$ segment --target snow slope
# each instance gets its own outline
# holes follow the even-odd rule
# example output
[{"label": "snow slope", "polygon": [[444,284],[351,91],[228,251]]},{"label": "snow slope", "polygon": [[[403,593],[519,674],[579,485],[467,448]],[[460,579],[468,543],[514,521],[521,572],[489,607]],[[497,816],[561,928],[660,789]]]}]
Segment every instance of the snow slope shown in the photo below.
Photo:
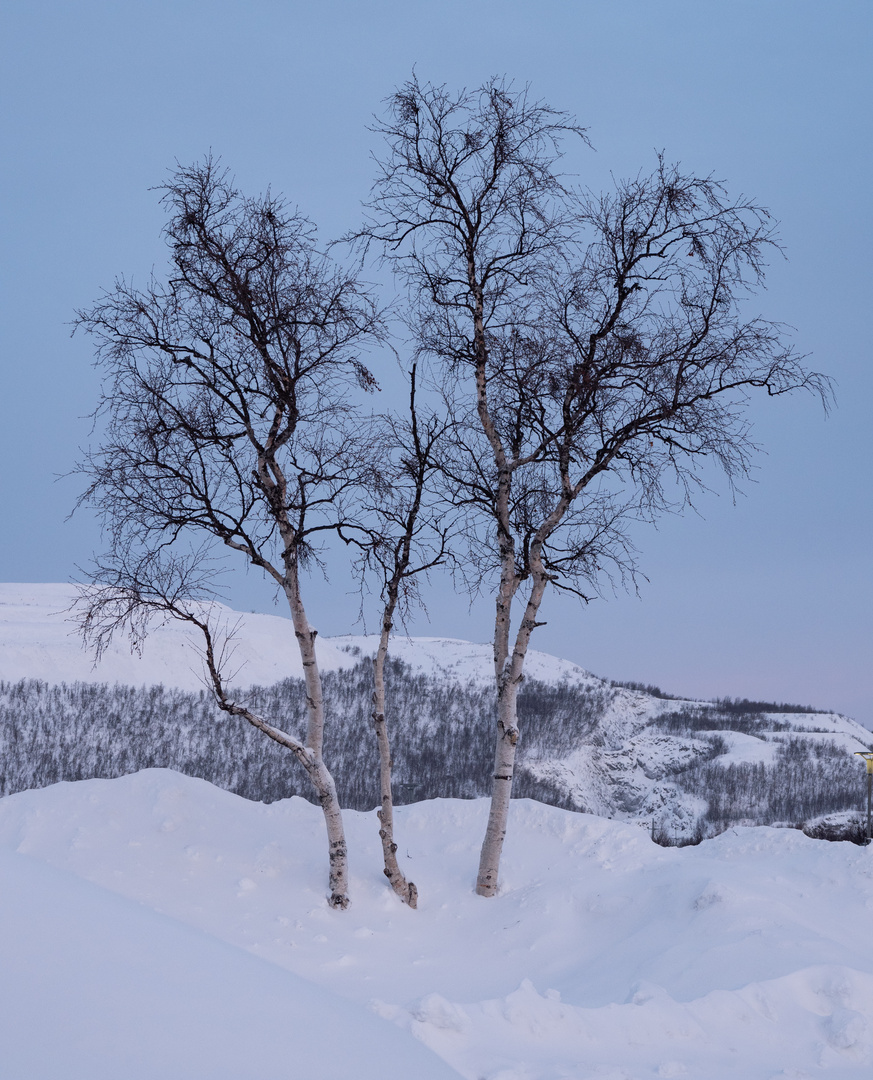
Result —
[{"label": "snow slope", "polygon": [[[0,583],[0,680],[40,679],[52,683],[79,681],[121,683],[138,686],[156,684],[197,691],[204,686],[197,634],[187,626],[172,622],[156,627],[146,640],[141,656],[133,652],[123,637],[115,641],[96,665],[83,647],[69,610],[79,591],[72,585]],[[214,608],[223,627],[235,629],[232,668],[238,686],[271,685],[283,678],[302,677],[302,668],[290,618],[238,612],[217,603]],[[408,638],[397,634],[392,644],[392,654],[412,665],[412,669],[458,681],[473,681],[484,685],[493,678],[492,646],[442,638]],[[374,654],[378,639],[372,635],[317,638],[317,651],[323,671],[353,666],[359,654]],[[566,679],[585,684],[599,681],[576,665],[532,650],[527,663],[528,676],[546,681]]]},{"label": "snow slope", "polygon": [[[39,861],[2,849],[0,871],[4,884],[0,897],[0,1072],[5,1080],[238,1080],[286,1080],[289,1076],[327,1080],[400,1080],[410,1076],[443,1080],[458,1075],[407,1034],[385,1024],[370,1011],[201,931]],[[341,1030],[342,1038],[312,1039],[313,1031]]]},{"label": "snow slope", "polygon": [[[172,621],[156,627],[145,642],[141,656],[132,651],[124,637],[114,641],[97,665],[83,646],[69,610],[79,592],[75,586],[52,584],[0,584],[0,679],[16,681],[27,677],[53,683],[78,681],[120,683],[136,686],[158,684],[196,691],[204,686],[198,640],[191,628]],[[272,616],[239,613],[216,604],[223,625],[237,628],[232,669],[239,672],[241,684],[270,684],[287,677],[302,677],[302,667],[290,620]],[[354,659],[325,640],[318,640],[319,657],[326,670],[353,665]]]},{"label": "snow slope", "polygon": [[[345,914],[327,909],[323,827],[318,809],[297,798],[267,806],[248,802],[206,783],[161,769],[113,780],[92,780],[21,793],[0,800],[0,856],[6,882],[0,926],[0,1011],[5,1053],[25,1064],[9,1080],[54,1076],[100,1078],[145,1048],[153,1070],[118,1069],[114,1075],[288,1077],[298,1080],[461,1076],[471,1080],[534,1080],[685,1077],[707,1080],[869,1076],[873,1067],[873,941],[867,931],[873,906],[873,849],[811,840],[793,829],[737,829],[692,848],[660,849],[639,827],[520,800],[512,805],[501,894],[492,901],[471,892],[486,802],[439,800],[398,809],[397,831],[404,867],[421,889],[420,910],[402,907],[382,881],[376,815],[347,812],[354,903]],[[221,1062],[227,1045],[227,1071],[163,1071],[160,1054]],[[302,1029],[307,1047],[326,1043],[339,1072],[313,1070],[293,1039]],[[232,1072],[234,1033],[261,1064]],[[53,1035],[36,1038],[42,988]],[[54,1069],[70,1044],[77,1069]],[[410,1035],[434,1057],[414,1059]],[[343,1050],[354,1050],[355,1066],[343,1075]],[[167,1036],[146,1037],[167,1023]]]}]

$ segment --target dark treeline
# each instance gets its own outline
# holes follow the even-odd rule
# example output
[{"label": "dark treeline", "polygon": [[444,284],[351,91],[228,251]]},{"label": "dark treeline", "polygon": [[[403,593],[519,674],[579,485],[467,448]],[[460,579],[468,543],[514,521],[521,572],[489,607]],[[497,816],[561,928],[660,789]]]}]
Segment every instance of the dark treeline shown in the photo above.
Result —
[{"label": "dark treeline", "polygon": [[[311,798],[311,785],[288,753],[243,722],[218,711],[208,694],[163,688],[81,683],[52,685],[34,679],[0,684],[0,795],[68,780],[116,777],[149,767],[167,767],[202,778],[249,799],[271,802],[294,795]],[[728,748],[716,734],[708,735],[713,751],[690,767],[679,765],[665,779],[709,802],[699,827],[708,835],[737,823],[802,822],[818,815],[858,807],[861,782],[856,760],[832,742],[805,738],[787,721],[764,715],[782,711],[769,703],[722,701],[710,706],[689,705],[661,715],[652,725],[667,734],[687,737],[731,729],[760,737],[773,732],[781,742],[772,763],[722,765],[718,756]],[[493,764],[494,690],[417,673],[394,659],[387,668],[396,802],[401,803],[436,797],[471,798],[488,795]],[[518,708],[524,723],[514,795],[574,809],[570,793],[554,782],[537,780],[527,766],[542,758],[562,759],[583,743],[603,743],[599,722],[616,693],[612,686],[549,685],[530,680],[523,685]],[[353,668],[324,674],[329,721],[324,750],[336,778],[342,806],[367,811],[378,804],[378,760],[371,715],[372,664],[364,658]],[[248,705],[278,726],[299,735],[304,711],[302,681],[290,680],[245,692]],[[618,788],[614,809],[622,809]]]},{"label": "dark treeline", "polygon": [[[765,731],[774,732],[790,731],[793,727],[786,721],[775,721],[766,715],[760,703],[750,703],[750,708],[743,712],[732,703],[726,707],[721,701],[714,707],[692,705],[660,715],[652,724],[669,734],[682,735],[693,735],[701,732],[731,730],[751,735],[759,735]],[[781,710],[766,708],[769,713]]]},{"label": "dark treeline", "polygon": [[[835,743],[802,736],[826,733],[824,729],[807,727],[800,730],[767,714],[794,712],[811,714],[810,708],[726,698],[717,700],[712,707],[688,706],[659,716],[653,725],[674,735],[694,735],[718,731],[736,731],[762,739],[765,732],[779,735],[776,752],[771,762],[740,762],[723,765],[717,757],[728,749],[725,740],[716,735],[708,736],[715,753],[671,777],[682,790],[707,800],[708,807],[699,824],[699,835],[713,835],[735,824],[801,823],[818,816],[858,808],[862,782],[856,758]],[[793,738],[781,735],[795,730]]]},{"label": "dark treeline", "polygon": [[696,765],[676,778],[681,787],[707,799],[709,805],[703,819],[709,833],[718,833],[735,823],[801,823],[822,815],[859,807],[862,788],[860,771],[852,756],[832,743],[816,743],[806,739],[790,738],[779,744],[773,763],[734,763],[725,767],[712,760]]},{"label": "dark treeline", "polygon": [[814,714],[819,711],[814,706],[805,706],[787,703],[783,703],[752,701],[748,699],[724,697],[715,700],[715,705],[720,712],[729,714],[766,713],[801,713]]},{"label": "dark treeline", "polygon": [[[0,684],[0,795],[68,780],[116,777],[148,767],[167,767],[202,778],[247,798],[269,802],[295,795],[312,798],[311,784],[286,751],[240,720],[221,714],[207,694],[163,688],[81,683],[52,685],[34,679]],[[453,683],[415,674],[399,661],[389,661],[387,676],[397,802],[436,797],[476,798],[489,793],[493,751],[494,694],[490,688]],[[343,806],[366,810],[378,805],[378,760],[371,715],[372,664],[364,659],[353,668],[324,674],[324,691],[330,721],[325,734],[325,758],[331,763]],[[516,796],[544,798],[537,781],[523,770],[525,758],[564,755],[594,729],[612,695],[609,688],[555,686],[529,681],[519,701],[527,722]],[[300,734],[305,690],[299,680],[286,680],[268,688],[254,688],[244,696],[249,705],[279,727]]]},{"label": "dark treeline", "polygon": [[662,690],[659,686],[631,680],[609,680],[609,684],[613,687],[622,688],[645,693],[656,698],[668,700],[674,700],[676,696]]}]

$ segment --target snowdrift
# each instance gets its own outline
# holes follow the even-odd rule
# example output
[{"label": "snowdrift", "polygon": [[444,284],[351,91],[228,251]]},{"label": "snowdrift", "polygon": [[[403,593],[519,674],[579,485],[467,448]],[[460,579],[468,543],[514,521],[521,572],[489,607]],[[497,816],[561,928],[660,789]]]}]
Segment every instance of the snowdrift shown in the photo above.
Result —
[{"label": "snowdrift", "polygon": [[[502,891],[494,901],[477,898],[471,891],[487,803],[440,799],[399,809],[397,828],[403,866],[421,889],[420,910],[405,909],[383,883],[375,814],[348,813],[353,905],[345,914],[326,907],[323,827],[318,809],[297,798],[264,806],[167,770],[151,770],[114,780],[61,784],[0,799],[0,854],[5,878],[0,995],[4,1060],[24,1063],[12,1077],[142,1076],[334,1077],[354,1060],[348,1079],[461,1076],[473,1080],[538,1080],[664,1077],[734,1078],[867,1077],[873,1064],[873,941],[867,931],[873,900],[873,849],[813,840],[793,829],[735,829],[693,848],[661,849],[639,827],[520,800],[512,806]],[[229,1049],[225,1073],[216,1065],[236,1032],[252,1065],[239,1067]],[[302,1030],[307,1053],[326,1046],[331,1069],[313,1070],[297,1044]],[[146,1055],[153,1072],[126,1067],[166,1023]],[[207,1047],[202,1071],[186,1068]]]},{"label": "snowdrift", "polygon": [[38,861],[3,850],[0,859],[4,887],[0,897],[0,1072],[6,1080],[214,1080],[317,1078],[321,1080],[381,1080],[419,1076],[425,1080],[447,1080],[458,1075],[399,1028],[386,1026],[370,1011],[198,930]]}]

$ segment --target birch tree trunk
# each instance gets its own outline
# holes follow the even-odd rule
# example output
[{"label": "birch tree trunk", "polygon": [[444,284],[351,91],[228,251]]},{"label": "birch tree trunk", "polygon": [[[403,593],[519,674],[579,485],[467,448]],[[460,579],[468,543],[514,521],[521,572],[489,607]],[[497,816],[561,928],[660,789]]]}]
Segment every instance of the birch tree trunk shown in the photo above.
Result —
[{"label": "birch tree trunk", "polygon": [[[502,670],[497,673],[498,704],[497,735],[491,802],[488,821],[481,851],[476,890],[478,895],[489,897],[496,895],[499,884],[499,868],[507,827],[517,746],[520,735],[517,710],[518,691],[524,677],[524,665],[531,635],[537,624],[536,620],[548,580],[541,567],[536,575],[510,658],[501,643],[509,620],[497,618],[495,641],[495,661],[503,654]],[[498,599],[498,611],[502,605]]]},{"label": "birch tree trunk", "polygon": [[517,690],[523,675],[515,676],[507,671],[499,681],[497,733],[491,801],[487,826],[481,850],[476,890],[478,895],[489,897],[497,894],[499,866],[506,833],[517,744],[519,736],[517,720]]},{"label": "birch tree trunk", "polygon": [[382,844],[384,864],[384,873],[396,894],[412,908],[417,908],[418,891],[414,883],[407,881],[397,862],[393,828],[393,800],[391,782],[392,762],[385,715],[385,693],[384,672],[392,623],[387,612],[383,622],[378,649],[374,661],[374,711],[373,715],[380,760],[380,808],[377,813],[380,821],[379,833]]},{"label": "birch tree trunk", "polygon": [[283,586],[288,601],[303,666],[307,713],[307,732],[305,742],[307,754],[306,770],[315,788],[324,816],[328,839],[329,863],[330,906],[339,909],[346,909],[350,902],[348,891],[348,853],[341,810],[334,780],[323,759],[324,708],[322,682],[315,649],[316,630],[309,625],[300,595],[296,564],[287,568]]}]

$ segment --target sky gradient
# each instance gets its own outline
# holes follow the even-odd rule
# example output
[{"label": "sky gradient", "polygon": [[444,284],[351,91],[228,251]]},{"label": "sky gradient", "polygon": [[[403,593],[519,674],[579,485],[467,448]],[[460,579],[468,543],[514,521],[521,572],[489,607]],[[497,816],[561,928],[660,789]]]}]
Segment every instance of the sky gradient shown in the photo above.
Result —
[{"label": "sky gradient", "polygon": [[[873,720],[873,592],[870,569],[873,378],[868,344],[873,6],[866,0],[700,3],[695,0],[417,3],[159,1],[136,5],[85,0],[77,3],[7,0],[2,15],[2,382],[0,426],[4,528],[0,542],[0,581],[70,581],[100,543],[96,525],[85,513],[68,520],[81,482],[64,475],[86,442],[99,384],[87,338],[70,336],[70,319],[122,273],[140,282],[163,263],[162,214],[154,190],[173,164],[219,153],[245,191],[281,191],[332,238],[357,225],[380,143],[367,127],[386,95],[416,68],[420,78],[461,88],[503,73],[587,125],[594,151],[573,150],[566,168],[595,190],[652,165],[656,150],[767,205],[778,220],[787,260],[775,260],[757,305],[763,316],[785,322],[810,365],[836,379],[837,404],[829,420],[809,397],[753,403],[754,438],[766,449],[736,505],[718,477],[698,510],[636,534],[644,580],[639,597],[620,595],[588,606],[548,597],[534,644],[609,677],[656,683],[674,693],[787,700],[839,709],[869,726]],[[439,582],[413,632],[487,640],[491,606],[454,600]],[[311,621],[326,635],[354,630],[358,603],[339,567],[328,584],[312,582]],[[240,574],[229,591],[236,606],[274,612],[271,592],[251,574]]]}]

